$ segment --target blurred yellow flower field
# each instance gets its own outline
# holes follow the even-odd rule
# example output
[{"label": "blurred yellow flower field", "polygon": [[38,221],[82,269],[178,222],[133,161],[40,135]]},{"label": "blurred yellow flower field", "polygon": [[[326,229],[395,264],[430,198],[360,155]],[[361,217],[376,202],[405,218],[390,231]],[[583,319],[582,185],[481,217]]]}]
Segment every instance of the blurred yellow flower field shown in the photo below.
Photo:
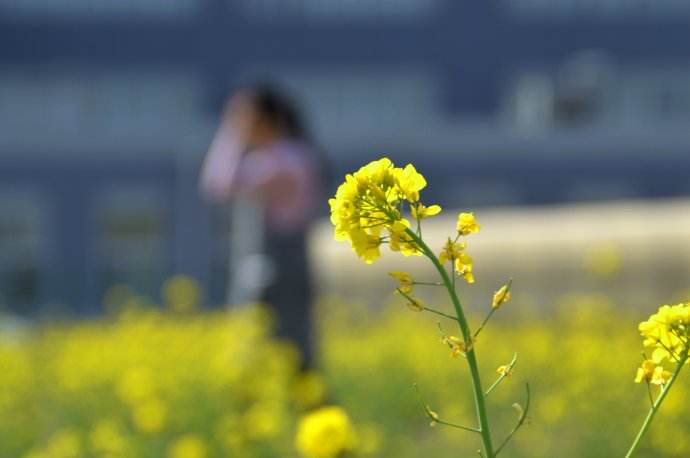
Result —
[{"label": "blurred yellow flower field", "polygon": [[[423,401],[446,420],[470,423],[473,414],[466,368],[444,350],[433,317],[415,313],[399,303],[376,310],[328,299],[319,306],[322,374],[298,375],[298,355],[290,346],[269,338],[269,319],[265,309],[249,307],[226,313],[157,312],[151,309],[126,310],[119,317],[36,327],[23,332],[5,333],[0,345],[0,457],[89,457],[298,457],[296,439],[301,417],[304,444],[325,433],[317,421],[304,431],[304,409],[322,404],[341,406],[349,421],[336,409],[326,416],[329,424],[345,426],[345,430],[330,431],[361,455],[384,457],[473,456],[477,448],[466,432],[430,425],[411,383],[417,382]],[[506,457],[588,457],[621,456],[649,407],[645,386],[634,383],[635,369],[642,361],[636,324],[648,313],[610,304],[605,298],[569,297],[547,312],[533,313],[512,301],[481,335],[476,344],[485,355],[481,371],[490,381],[498,367],[510,363],[515,348],[521,356],[510,377],[487,400],[496,414],[496,434],[502,434],[514,424],[517,414],[510,405],[524,401],[523,382],[529,378],[535,397],[528,424],[515,439]],[[684,405],[690,383],[681,377],[645,440],[639,456],[684,457],[690,455],[690,418]]]},{"label": "blurred yellow flower field", "polygon": [[292,445],[293,387],[299,358],[293,347],[268,339],[267,314],[260,309],[250,308],[228,314],[191,315],[165,314],[150,310],[130,311],[115,319],[75,322],[36,328],[3,340],[0,348],[0,457],[56,457],[98,456],[198,458],[216,456],[277,456]]},{"label": "blurred yellow flower field", "polygon": [[[642,360],[635,324],[645,313],[616,307],[603,297],[572,296],[566,298],[551,311],[535,313],[509,307],[510,312],[492,322],[476,344],[486,356],[482,372],[490,380],[497,366],[509,364],[515,348],[521,356],[509,379],[489,397],[489,405],[499,416],[497,434],[502,434],[512,427],[518,414],[509,407],[515,402],[524,402],[523,383],[529,379],[533,392],[533,403],[528,424],[515,439],[506,456],[527,457],[589,457],[622,456],[650,406],[645,387],[634,384],[635,368]],[[403,314],[403,304],[382,310],[377,316],[349,307],[337,307],[339,314],[332,312],[325,328],[324,362],[330,386],[334,388],[343,404],[360,420],[379,425],[383,432],[382,456],[473,456],[477,450],[471,433],[439,427],[428,429],[428,420],[415,396],[411,381],[418,384],[425,402],[445,419],[470,425],[474,414],[467,372],[458,360],[439,350],[441,343],[432,317],[410,312]],[[690,384],[682,376],[669,396],[637,456],[683,457],[690,455],[690,442],[687,438],[690,418],[683,406]],[[343,323],[349,323],[350,332],[343,332]]]}]

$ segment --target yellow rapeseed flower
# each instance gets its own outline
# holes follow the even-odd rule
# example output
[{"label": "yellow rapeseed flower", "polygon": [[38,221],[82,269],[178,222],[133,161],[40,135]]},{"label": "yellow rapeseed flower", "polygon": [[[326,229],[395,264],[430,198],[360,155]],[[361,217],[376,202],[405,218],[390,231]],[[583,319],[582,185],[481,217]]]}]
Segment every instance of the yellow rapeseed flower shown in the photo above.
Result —
[{"label": "yellow rapeseed flower", "polygon": [[473,272],[473,261],[471,257],[466,253],[462,252],[454,261],[454,267],[457,274],[465,279],[467,283],[471,284],[475,282],[475,278]]},{"label": "yellow rapeseed flower", "polygon": [[666,370],[661,366],[657,366],[654,370],[650,383],[657,385],[665,385],[669,381],[672,376],[672,374],[670,371]]},{"label": "yellow rapeseed flower", "polygon": [[428,185],[424,177],[416,171],[415,167],[411,164],[407,164],[404,169],[396,169],[395,172],[398,187],[408,201],[413,202],[418,202],[420,197],[418,192]]},{"label": "yellow rapeseed flower", "polygon": [[352,234],[350,239],[352,243],[353,248],[358,256],[362,258],[367,264],[371,264],[380,257],[380,247],[382,240],[380,236],[379,237],[380,230],[375,230],[375,233],[357,232]]},{"label": "yellow rapeseed flower", "polygon": [[402,292],[406,294],[412,294],[414,286],[414,280],[410,274],[405,272],[399,271],[393,271],[388,274],[399,281],[398,289]]},{"label": "yellow rapeseed flower", "polygon": [[507,302],[511,299],[510,282],[508,284],[504,285],[498,290],[494,293],[492,303],[492,308],[497,309],[501,307],[501,305]]},{"label": "yellow rapeseed flower", "polygon": [[455,358],[460,355],[465,356],[466,353],[471,350],[473,346],[473,341],[467,344],[461,339],[455,336],[442,336],[441,341],[448,346],[451,350],[451,356]]},{"label": "yellow rapeseed flower", "polygon": [[417,255],[421,255],[421,252],[412,238],[406,231],[410,225],[406,219],[402,219],[394,222],[389,229],[390,235],[389,245],[391,250],[395,252],[399,252],[405,256]]},{"label": "yellow rapeseed flower", "polygon": [[441,211],[441,207],[438,205],[432,205],[428,207],[421,203],[410,207],[412,218],[419,220],[433,216],[437,215]]},{"label": "yellow rapeseed flower", "polygon": [[449,261],[453,262],[455,272],[469,283],[474,283],[475,279],[473,273],[473,259],[464,250],[466,246],[464,243],[456,242],[449,238],[448,238],[441,251],[438,258],[440,263],[443,264]]},{"label": "yellow rapeseed flower", "polygon": [[345,452],[353,449],[356,441],[354,429],[347,414],[342,408],[334,406],[321,408],[305,416],[299,421],[295,444],[298,451],[307,458],[335,458]]},{"label": "yellow rapeseed flower", "polygon": [[512,375],[512,370],[510,366],[511,365],[502,365],[498,367],[496,371],[499,375],[508,377]]},{"label": "yellow rapeseed flower", "polygon": [[439,261],[442,265],[449,261],[455,261],[462,253],[466,245],[463,243],[454,242],[451,238],[448,238],[441,251],[439,255]]},{"label": "yellow rapeseed flower", "polygon": [[463,213],[458,214],[457,226],[457,230],[460,235],[466,236],[474,233],[478,233],[480,229],[480,226],[477,222],[473,213]]},{"label": "yellow rapeseed flower", "polygon": [[635,383],[639,383],[645,380],[649,383],[651,381],[656,367],[656,365],[653,361],[649,360],[644,360],[641,365],[637,370],[635,381]]},{"label": "yellow rapeseed flower", "polygon": [[423,302],[419,299],[412,296],[407,296],[407,305],[411,310],[416,312],[420,312],[425,310],[425,306]]}]

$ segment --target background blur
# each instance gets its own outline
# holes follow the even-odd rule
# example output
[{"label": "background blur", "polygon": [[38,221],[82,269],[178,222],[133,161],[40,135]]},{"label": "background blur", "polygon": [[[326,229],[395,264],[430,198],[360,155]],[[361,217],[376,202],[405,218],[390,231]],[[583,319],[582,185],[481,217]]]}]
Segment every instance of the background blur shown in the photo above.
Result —
[{"label": "background blur", "polygon": [[191,274],[209,288],[212,304],[223,301],[229,220],[202,203],[197,192],[197,171],[215,130],[223,101],[232,86],[258,78],[282,82],[302,103],[315,136],[334,161],[336,176],[384,153],[399,161],[412,160],[431,180],[426,199],[456,208],[685,196],[690,193],[688,176],[690,137],[690,5],[677,0],[583,1],[299,0],[202,0],[89,2],[76,0],[5,0],[0,2],[0,246],[0,276],[3,306],[29,316],[46,307],[59,306],[82,313],[97,313],[101,296],[114,283],[127,282],[154,295],[163,279],[174,273]]},{"label": "background blur", "polygon": [[[216,128],[223,102],[232,87],[259,79],[280,82],[300,102],[317,141],[332,159],[335,179],[384,153],[398,163],[413,162],[430,182],[423,201],[442,204],[449,217],[430,224],[429,236],[440,244],[457,209],[475,211],[483,228],[469,250],[475,258],[478,282],[466,296],[476,304],[512,275],[517,303],[551,311],[565,294],[604,295],[613,301],[610,316],[634,304],[641,312],[626,325],[634,335],[635,324],[660,303],[681,298],[690,286],[690,132],[690,3],[683,0],[211,0],[0,0],[0,305],[7,316],[35,317],[100,316],[105,308],[103,298],[115,285],[126,285],[152,303],[161,303],[160,285],[173,275],[184,274],[198,282],[210,309],[225,303],[232,223],[229,210],[204,204],[197,190],[199,168]],[[409,261],[387,256],[376,266],[364,266],[344,246],[333,241],[327,220],[313,230],[311,246],[324,307],[339,299],[383,308],[392,288],[384,272]],[[634,366],[622,371],[623,383],[629,383]],[[411,271],[431,272],[414,260]],[[337,360],[332,341],[323,351]],[[636,362],[639,346],[626,349]],[[342,341],[357,329],[340,333]]]}]

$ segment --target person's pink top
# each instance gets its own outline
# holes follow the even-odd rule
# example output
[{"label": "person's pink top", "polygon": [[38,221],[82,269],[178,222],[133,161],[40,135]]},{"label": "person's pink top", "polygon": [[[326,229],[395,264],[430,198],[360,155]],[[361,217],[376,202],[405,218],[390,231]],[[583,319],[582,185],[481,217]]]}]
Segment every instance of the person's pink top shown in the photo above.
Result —
[{"label": "person's pink top", "polygon": [[287,139],[279,141],[267,148],[244,154],[241,146],[229,128],[222,125],[213,141],[202,168],[201,177],[201,190],[211,200],[218,203],[227,203],[236,195],[252,196],[260,201],[265,207],[268,230],[281,233],[288,233],[304,230],[316,214],[320,184],[318,167],[308,146],[301,142]]}]

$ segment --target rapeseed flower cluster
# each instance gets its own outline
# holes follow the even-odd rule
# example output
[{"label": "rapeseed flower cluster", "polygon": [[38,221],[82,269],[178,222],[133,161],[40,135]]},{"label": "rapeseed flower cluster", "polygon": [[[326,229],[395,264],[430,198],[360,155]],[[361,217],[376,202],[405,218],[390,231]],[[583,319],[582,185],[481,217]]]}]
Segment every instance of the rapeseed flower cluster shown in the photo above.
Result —
[{"label": "rapeseed flower cluster", "polygon": [[384,158],[371,162],[352,174],[347,175],[344,183],[339,186],[334,197],[329,200],[331,220],[335,227],[335,239],[342,241],[349,241],[355,253],[367,263],[372,263],[380,257],[380,246],[387,242],[392,250],[407,256],[421,254],[421,248],[408,232],[411,226],[410,220],[404,216],[407,210],[416,221],[438,214],[441,209],[438,205],[426,206],[420,202],[420,192],[428,183],[412,164],[407,164],[404,168],[396,167],[389,158]]}]

